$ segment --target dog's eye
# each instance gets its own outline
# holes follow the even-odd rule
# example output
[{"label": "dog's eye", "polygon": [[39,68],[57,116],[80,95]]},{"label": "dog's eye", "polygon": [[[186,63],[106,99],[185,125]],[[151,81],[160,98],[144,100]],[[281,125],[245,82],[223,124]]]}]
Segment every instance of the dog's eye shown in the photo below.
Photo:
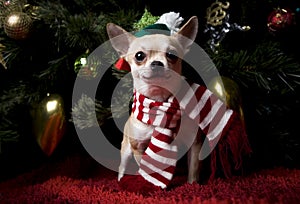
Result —
[{"label": "dog's eye", "polygon": [[141,62],[145,59],[146,55],[144,52],[140,51],[135,54],[135,59],[139,62]]},{"label": "dog's eye", "polygon": [[166,57],[169,58],[167,59],[173,63],[175,63],[177,61],[178,57],[178,55],[176,51],[174,50],[170,50],[166,53]]}]

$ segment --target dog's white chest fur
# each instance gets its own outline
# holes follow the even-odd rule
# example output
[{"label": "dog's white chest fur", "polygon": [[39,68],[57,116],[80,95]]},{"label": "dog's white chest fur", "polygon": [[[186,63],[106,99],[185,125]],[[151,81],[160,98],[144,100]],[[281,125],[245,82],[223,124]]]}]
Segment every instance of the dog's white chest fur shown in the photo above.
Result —
[{"label": "dog's white chest fur", "polygon": [[135,139],[135,140],[142,141],[149,141],[151,137],[154,127],[150,125],[148,125],[140,121],[133,116],[130,116],[125,126],[125,130],[124,128],[126,135]]},{"label": "dog's white chest fur", "polygon": [[[181,84],[182,58],[189,50],[196,37],[198,29],[198,18],[194,15],[176,33],[169,35],[157,34],[153,34],[140,37],[136,37],[122,28],[110,22],[107,26],[107,32],[113,47],[119,53],[122,58],[126,59],[130,66],[133,79],[133,89],[150,99],[162,102],[166,100],[180,89]],[[149,143],[153,133],[154,126],[145,124],[140,121],[131,115],[125,125],[124,131],[124,135],[121,148],[121,162],[119,168],[118,181],[123,177],[129,161],[133,155],[139,165],[141,158]],[[193,150],[192,157],[189,163],[189,182],[197,181],[198,177],[198,150]]]}]

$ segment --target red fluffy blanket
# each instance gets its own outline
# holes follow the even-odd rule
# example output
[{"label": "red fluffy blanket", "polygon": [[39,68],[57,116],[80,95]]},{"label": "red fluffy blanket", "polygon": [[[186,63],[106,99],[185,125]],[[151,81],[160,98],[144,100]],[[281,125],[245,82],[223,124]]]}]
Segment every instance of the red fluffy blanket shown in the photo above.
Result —
[{"label": "red fluffy blanket", "polygon": [[219,203],[285,203],[289,204],[296,203],[300,203],[300,169],[277,168],[254,171],[243,176],[238,176],[228,179],[217,179],[210,183],[202,184],[190,184],[186,183],[186,175],[185,171],[178,171],[175,175],[171,188],[167,190],[159,190],[147,195],[137,194],[120,189],[117,180],[117,173],[109,170],[103,167],[88,156],[79,155],[46,162],[38,168],[15,177],[0,183],[0,203],[87,203],[157,203],[161,204],[170,203],[206,203],[204,204]]}]

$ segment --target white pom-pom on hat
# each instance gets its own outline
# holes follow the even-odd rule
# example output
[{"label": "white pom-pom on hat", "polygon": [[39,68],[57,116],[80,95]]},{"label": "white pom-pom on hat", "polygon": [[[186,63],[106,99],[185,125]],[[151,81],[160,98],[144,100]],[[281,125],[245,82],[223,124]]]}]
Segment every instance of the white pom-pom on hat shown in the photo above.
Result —
[{"label": "white pom-pom on hat", "polygon": [[164,24],[168,27],[171,32],[171,35],[175,33],[180,29],[180,25],[184,19],[181,17],[179,13],[171,12],[167,12],[169,13],[165,13],[162,15],[160,17],[156,23],[154,24]]}]

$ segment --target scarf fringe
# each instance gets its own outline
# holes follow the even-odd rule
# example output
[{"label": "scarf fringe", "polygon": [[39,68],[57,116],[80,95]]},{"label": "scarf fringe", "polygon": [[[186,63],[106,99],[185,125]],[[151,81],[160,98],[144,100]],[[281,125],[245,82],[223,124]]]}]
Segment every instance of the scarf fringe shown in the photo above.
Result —
[{"label": "scarf fringe", "polygon": [[248,155],[252,154],[252,151],[247,135],[245,128],[245,125],[238,115],[235,115],[230,123],[229,129],[227,131],[223,136],[218,142],[217,146],[215,148],[211,153],[211,159],[210,163],[211,169],[211,174],[209,180],[210,181],[214,180],[216,176],[217,169],[219,168],[219,163],[225,177],[228,178],[232,177],[234,171],[238,171],[242,169],[243,163],[243,158]]}]

